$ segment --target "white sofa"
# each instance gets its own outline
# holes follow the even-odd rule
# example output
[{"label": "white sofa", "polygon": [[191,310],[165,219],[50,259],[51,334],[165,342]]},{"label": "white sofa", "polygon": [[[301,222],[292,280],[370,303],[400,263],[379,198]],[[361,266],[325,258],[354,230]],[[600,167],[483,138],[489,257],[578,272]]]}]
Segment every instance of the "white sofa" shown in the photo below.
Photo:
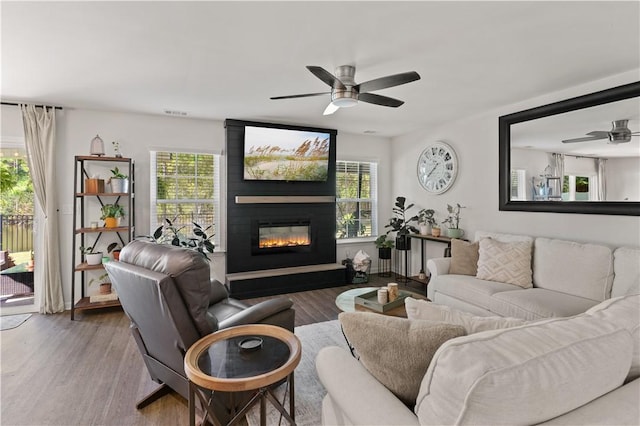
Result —
[{"label": "white sofa", "polygon": [[511,317],[533,320],[552,317],[565,317],[581,313],[608,298],[640,291],[640,249],[623,247],[613,249],[604,245],[590,244],[521,235],[502,234],[479,231],[476,235],[476,242],[486,237],[503,242],[525,241],[532,243],[532,276],[533,288],[525,289],[516,285],[479,279],[474,276],[449,274],[450,258],[431,259],[426,263],[431,276],[427,291],[428,296],[431,301],[481,316],[495,316]]},{"label": "white sofa", "polygon": [[315,360],[319,377],[327,392],[322,404],[322,425],[422,425],[467,424],[486,425],[511,424],[580,425],[640,425],[640,349],[640,295],[628,295],[608,300],[579,315],[568,318],[555,318],[525,323],[519,326],[480,332],[448,340],[435,353],[422,380],[415,407],[408,407],[369,373],[365,367],[345,350],[335,347],[322,348]]}]

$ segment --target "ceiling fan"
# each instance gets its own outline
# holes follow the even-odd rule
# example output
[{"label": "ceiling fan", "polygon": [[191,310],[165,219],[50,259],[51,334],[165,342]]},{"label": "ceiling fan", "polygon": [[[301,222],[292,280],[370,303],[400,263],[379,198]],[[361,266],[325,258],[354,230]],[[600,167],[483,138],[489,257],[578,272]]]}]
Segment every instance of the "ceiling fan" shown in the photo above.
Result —
[{"label": "ceiling fan", "polygon": [[324,111],[324,115],[332,114],[340,108],[355,106],[360,101],[388,107],[400,107],[404,102],[400,100],[376,94],[370,92],[409,83],[420,79],[419,73],[412,71],[383,77],[358,84],[354,80],[356,66],[344,65],[336,68],[335,76],[321,67],[317,66],[306,66],[308,70],[325,83],[331,87],[331,91],[327,92],[313,93],[295,95],[271,97],[272,100],[317,96],[331,94],[331,102]]},{"label": "ceiling fan", "polygon": [[631,141],[631,137],[640,135],[640,132],[632,132],[627,126],[629,120],[617,120],[612,122],[612,129],[609,131],[594,131],[587,133],[588,137],[583,137],[565,140],[561,143],[572,143],[592,141],[604,139],[608,139],[610,144],[626,143]]}]

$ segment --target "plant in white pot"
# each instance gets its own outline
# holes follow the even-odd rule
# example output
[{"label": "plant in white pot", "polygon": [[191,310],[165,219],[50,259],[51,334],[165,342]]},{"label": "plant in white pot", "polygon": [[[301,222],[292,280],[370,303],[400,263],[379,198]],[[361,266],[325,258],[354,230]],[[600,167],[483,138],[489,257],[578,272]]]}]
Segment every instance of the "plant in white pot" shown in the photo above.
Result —
[{"label": "plant in white pot", "polygon": [[111,193],[128,193],[129,189],[129,183],[128,176],[119,171],[119,167],[115,167],[115,168],[111,170],[112,175],[109,180],[111,187]]},{"label": "plant in white pot", "polygon": [[464,234],[463,230],[459,228],[460,216],[460,210],[467,207],[461,206],[458,202],[455,207],[448,204],[447,207],[448,217],[442,223],[444,226],[446,223],[448,230],[448,236],[451,238],[461,238]]},{"label": "plant in white pot", "polygon": [[434,216],[435,212],[433,209],[423,209],[418,212],[418,221],[420,225],[420,235],[428,235],[430,230],[428,229],[437,223]]},{"label": "plant in white pot", "polygon": [[103,253],[101,252],[93,251],[95,250],[93,246],[89,247],[85,247],[81,246],[79,249],[82,255],[83,254],[88,265],[100,265],[102,262]]}]

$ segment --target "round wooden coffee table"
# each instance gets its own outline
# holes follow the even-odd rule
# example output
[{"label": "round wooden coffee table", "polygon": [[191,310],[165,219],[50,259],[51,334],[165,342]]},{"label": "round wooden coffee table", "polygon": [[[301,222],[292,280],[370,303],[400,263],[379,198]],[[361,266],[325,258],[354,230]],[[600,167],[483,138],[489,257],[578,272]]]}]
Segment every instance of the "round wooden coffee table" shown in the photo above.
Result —
[{"label": "round wooden coffee table", "polygon": [[[240,409],[227,424],[231,425],[242,419],[253,405],[260,401],[260,411],[261,425],[266,425],[266,401],[269,400],[291,424],[295,424],[294,383],[294,371],[301,358],[301,345],[299,339],[290,331],[277,326],[258,324],[233,327],[216,332],[202,338],[192,345],[185,355],[184,367],[189,383],[189,420],[191,426],[195,426],[195,398],[197,397],[206,409],[204,422],[208,415],[215,426],[220,424],[208,402],[211,396],[206,394],[216,391],[229,392],[254,391],[254,394],[246,405]],[[270,386],[286,378],[289,386],[289,414],[275,396]]]},{"label": "round wooden coffee table", "polygon": [[[338,295],[335,302],[337,307],[344,312],[354,312],[359,311],[380,313],[363,306],[355,303],[355,297],[378,289],[381,287],[363,287],[361,288],[356,288],[348,290]],[[399,306],[384,313],[386,315],[402,317],[407,317],[405,306],[403,305]],[[412,298],[425,300],[426,297],[418,293],[411,292],[404,290],[400,290],[400,294],[407,294]]]}]

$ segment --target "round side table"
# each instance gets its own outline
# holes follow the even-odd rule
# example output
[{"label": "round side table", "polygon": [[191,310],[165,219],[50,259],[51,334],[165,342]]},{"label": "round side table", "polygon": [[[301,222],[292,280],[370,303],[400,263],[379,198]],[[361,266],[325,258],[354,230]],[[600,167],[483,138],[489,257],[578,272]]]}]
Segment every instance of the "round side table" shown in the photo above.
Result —
[{"label": "round side table", "polygon": [[[261,425],[266,425],[266,401],[269,400],[272,404],[291,424],[295,424],[294,383],[294,371],[301,358],[301,345],[299,339],[290,331],[277,326],[258,324],[233,327],[216,332],[202,338],[192,345],[185,355],[184,367],[189,383],[189,420],[191,426],[195,426],[195,397],[199,399],[205,409],[203,423],[208,416],[215,426],[220,424],[208,402],[210,398],[206,394],[217,391],[228,392],[255,391],[246,405],[233,415],[228,425],[233,425],[246,414],[251,407],[260,401],[260,417]],[[289,414],[276,398],[270,386],[286,378],[289,389]]]}]

